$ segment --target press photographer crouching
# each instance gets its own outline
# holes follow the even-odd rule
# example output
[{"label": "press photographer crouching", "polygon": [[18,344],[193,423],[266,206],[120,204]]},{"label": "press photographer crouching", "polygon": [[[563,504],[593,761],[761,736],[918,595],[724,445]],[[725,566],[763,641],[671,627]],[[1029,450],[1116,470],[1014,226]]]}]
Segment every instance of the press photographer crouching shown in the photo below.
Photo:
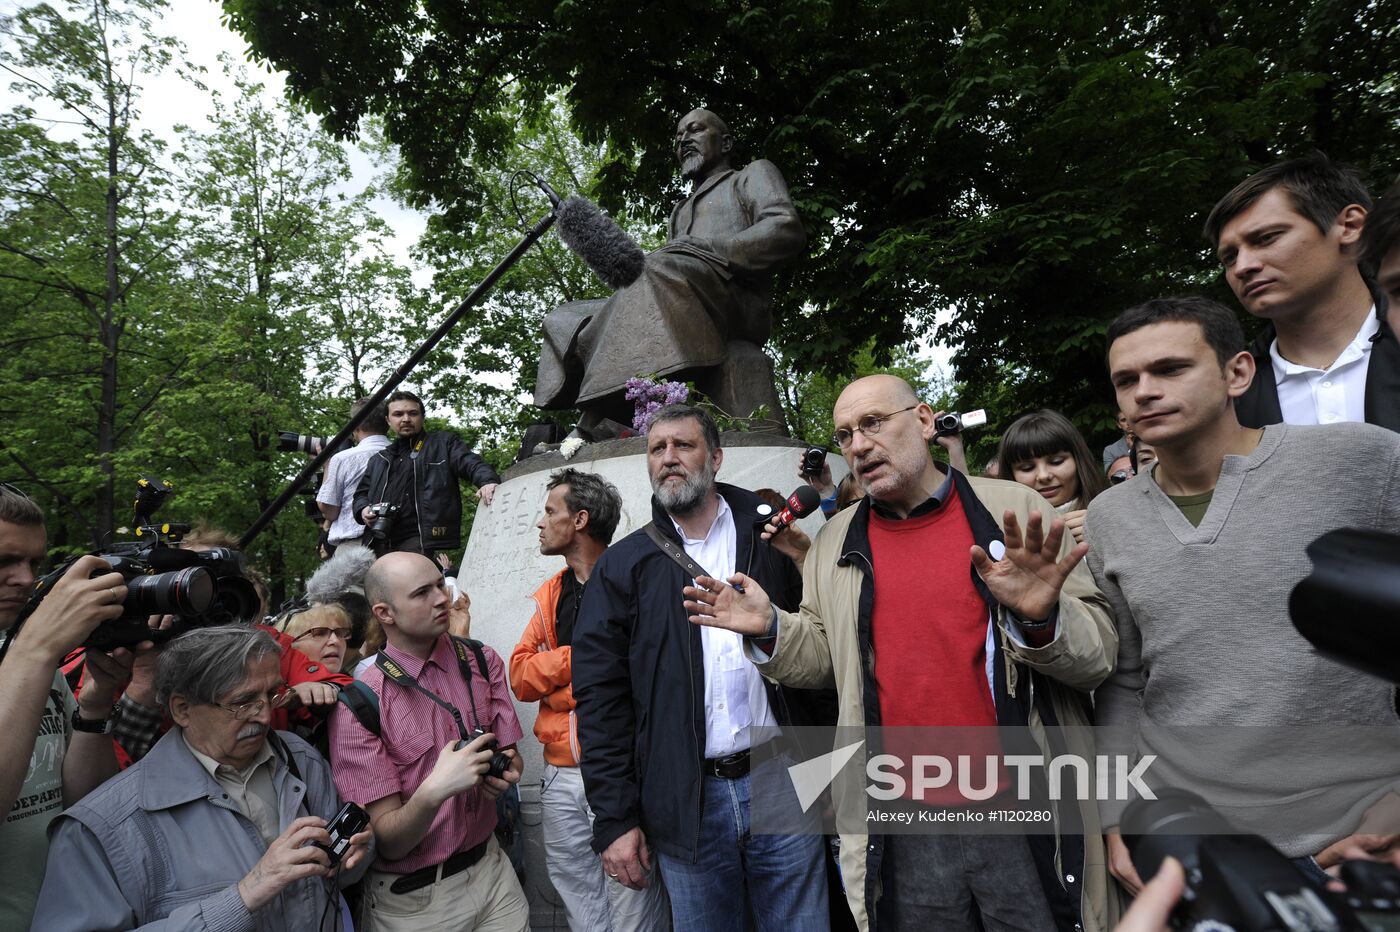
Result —
[{"label": "press photographer crouching", "polygon": [[5,726],[0,732],[0,810],[7,814],[0,828],[0,929],[29,929],[43,874],[47,847],[46,830],[65,805],[75,803],[118,770],[113,743],[104,733],[112,696],[133,662],[130,651],[94,652],[87,658],[87,681],[77,701],[58,669],[64,655],[86,640],[96,626],[119,617],[127,591],[122,579],[103,561],[90,556],[79,559],[30,614],[21,632],[13,632],[32,595],[37,569],[47,553],[43,511],[19,489],[0,482],[0,629],[6,655],[0,667],[0,708],[4,708]]},{"label": "press photographer crouching", "polygon": [[[341,807],[327,762],[298,736],[271,730],[273,710],[285,696],[278,643],[264,631],[242,625],[196,629],[168,643],[162,651],[156,674],[156,697],[176,724],[145,757],[63,814],[52,829],[48,871],[39,899],[33,927],[48,930],[127,930],[163,921],[180,928],[322,930],[344,925],[338,887],[354,881],[365,870],[372,836],[369,830],[334,833]],[[328,849],[341,852],[338,870]]]}]

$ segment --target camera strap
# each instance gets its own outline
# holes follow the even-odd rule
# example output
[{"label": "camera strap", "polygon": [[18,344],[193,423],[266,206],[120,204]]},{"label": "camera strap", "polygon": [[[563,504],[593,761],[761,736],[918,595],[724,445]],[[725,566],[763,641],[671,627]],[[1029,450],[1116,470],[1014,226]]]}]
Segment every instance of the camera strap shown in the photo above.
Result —
[{"label": "camera strap", "polygon": [[[424,687],[410,674],[381,651],[375,661],[375,666],[389,679],[401,686],[416,690],[450,713],[459,732],[461,740],[466,741],[470,740],[470,734],[459,710],[453,705]],[[471,687],[471,669],[466,646],[461,639],[453,636],[451,640],[458,662],[460,671],[467,686],[473,723],[477,728],[481,727]]]}]

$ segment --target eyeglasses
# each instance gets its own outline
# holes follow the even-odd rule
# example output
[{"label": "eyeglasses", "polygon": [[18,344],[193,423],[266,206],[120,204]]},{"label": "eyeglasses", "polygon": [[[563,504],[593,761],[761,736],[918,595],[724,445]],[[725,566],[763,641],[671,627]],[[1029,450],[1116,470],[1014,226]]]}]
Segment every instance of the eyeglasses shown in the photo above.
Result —
[{"label": "eyeglasses", "polygon": [[1110,479],[1111,483],[1116,485],[1126,481],[1133,477],[1133,473],[1129,470],[1123,469],[1115,472],[1111,474]]},{"label": "eyeglasses", "polygon": [[214,702],[209,704],[232,714],[237,721],[247,721],[261,714],[264,709],[270,705],[274,708],[278,707],[286,697],[289,691],[286,686],[280,686],[269,695],[250,701],[233,705],[226,705],[222,703]]},{"label": "eyeglasses", "polygon": [[859,432],[869,437],[878,434],[884,422],[898,414],[913,410],[920,405],[916,404],[892,413],[883,415],[868,415],[860,419],[853,431],[844,428],[837,430],[833,436],[833,440],[838,448],[845,449],[853,441],[854,433]]},{"label": "eyeglasses", "polygon": [[0,489],[17,495],[27,500],[32,500],[28,494],[18,487],[8,482],[0,482]]},{"label": "eyeglasses", "polygon": [[309,629],[293,639],[293,643],[305,639],[322,640],[327,639],[333,634],[337,635],[343,641],[349,641],[353,630],[349,627],[326,627],[322,626]]}]

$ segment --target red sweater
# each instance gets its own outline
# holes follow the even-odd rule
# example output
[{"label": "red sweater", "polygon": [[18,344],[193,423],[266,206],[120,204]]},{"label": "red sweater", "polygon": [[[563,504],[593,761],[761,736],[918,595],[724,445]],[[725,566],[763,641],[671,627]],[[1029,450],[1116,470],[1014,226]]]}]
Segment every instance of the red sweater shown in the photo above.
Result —
[{"label": "red sweater", "polygon": [[[869,535],[873,559],[874,597],[872,632],[875,676],[883,726],[996,726],[996,713],[986,673],[986,643],[989,609],[972,582],[970,550],[975,540],[954,488],[944,504],[928,513],[906,520],[890,520],[871,511]],[[887,736],[886,750],[903,757],[911,753],[939,754],[953,761],[961,753],[974,757],[971,785],[978,789],[986,782],[983,755],[1000,753],[994,733],[989,744],[977,739],[954,746],[940,740],[935,747],[896,735]],[[924,803],[962,802],[955,783],[946,790],[922,794]]]}]

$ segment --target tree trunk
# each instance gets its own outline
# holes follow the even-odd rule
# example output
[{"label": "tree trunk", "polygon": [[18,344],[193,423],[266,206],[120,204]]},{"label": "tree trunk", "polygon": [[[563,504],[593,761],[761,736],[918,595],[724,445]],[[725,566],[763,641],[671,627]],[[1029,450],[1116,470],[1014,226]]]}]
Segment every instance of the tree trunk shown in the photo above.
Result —
[{"label": "tree trunk", "polygon": [[[102,357],[97,432],[97,453],[101,477],[96,495],[95,536],[94,547],[99,548],[112,542],[115,531],[115,449],[118,382],[118,352],[122,325],[115,319],[119,291],[118,276],[119,255],[117,214],[120,198],[118,187],[119,152],[118,113],[112,64],[104,33],[102,37],[104,66],[106,114],[107,184],[105,199],[105,291],[101,308],[100,341]],[[100,10],[95,6],[94,17],[100,20]]]}]

